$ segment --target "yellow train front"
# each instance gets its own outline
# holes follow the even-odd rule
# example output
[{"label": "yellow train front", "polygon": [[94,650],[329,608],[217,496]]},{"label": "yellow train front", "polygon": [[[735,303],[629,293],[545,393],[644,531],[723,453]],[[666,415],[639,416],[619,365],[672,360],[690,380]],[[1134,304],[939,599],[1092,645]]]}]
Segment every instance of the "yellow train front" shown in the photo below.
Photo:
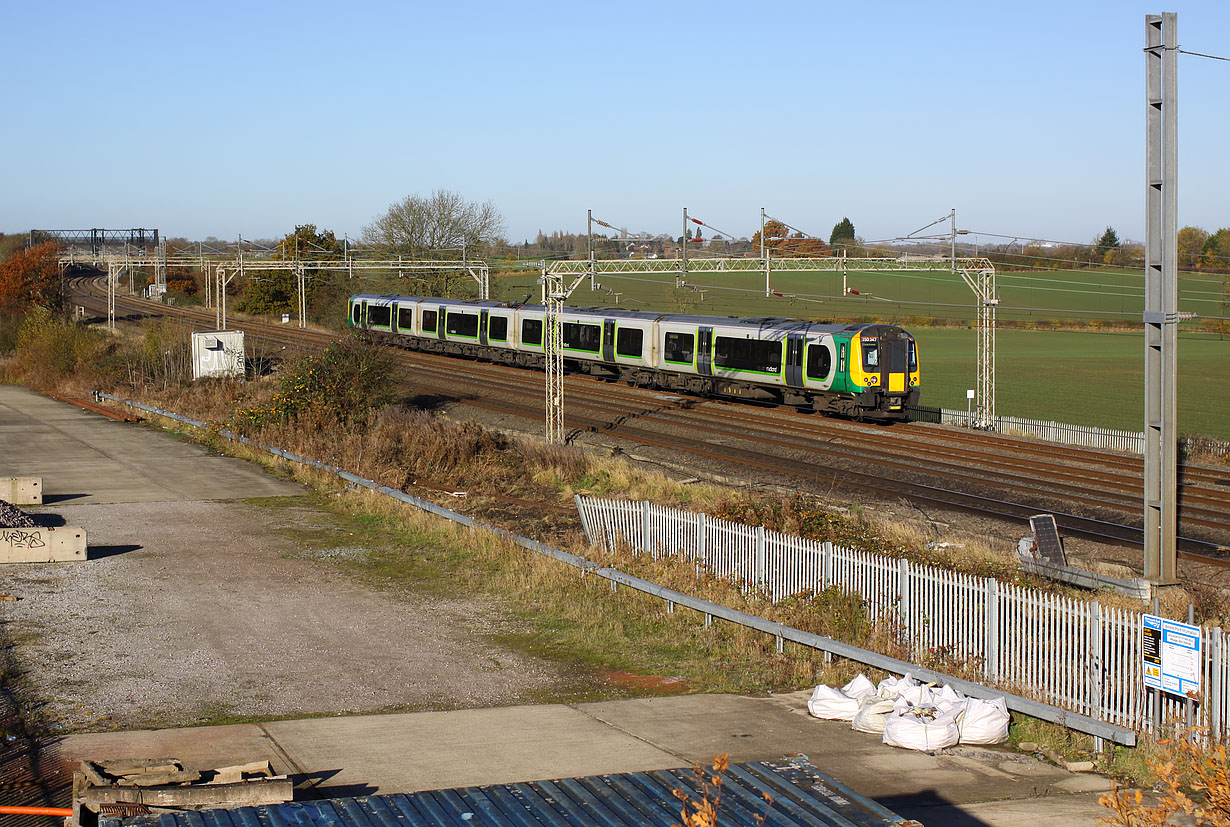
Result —
[{"label": "yellow train front", "polygon": [[848,351],[848,359],[839,366],[839,372],[846,380],[845,391],[850,394],[855,407],[847,412],[857,417],[894,420],[907,418],[908,409],[918,404],[920,390],[917,346],[913,336],[895,325],[864,325],[850,331],[847,347],[841,348],[843,355]]}]

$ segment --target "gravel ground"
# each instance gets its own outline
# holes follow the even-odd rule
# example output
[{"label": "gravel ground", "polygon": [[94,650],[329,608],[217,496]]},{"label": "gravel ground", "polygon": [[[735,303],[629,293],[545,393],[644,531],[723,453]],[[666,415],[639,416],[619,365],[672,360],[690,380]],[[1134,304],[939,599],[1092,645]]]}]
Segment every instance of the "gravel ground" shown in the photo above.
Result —
[{"label": "gravel ground", "polygon": [[7,501],[0,500],[0,527],[7,528],[32,528],[36,526],[35,521],[23,511]]},{"label": "gravel ground", "polygon": [[3,567],[4,590],[20,598],[0,609],[53,721],[66,731],[118,728],[151,728],[248,717],[259,718],[383,710],[496,706],[521,701],[566,680],[557,665],[493,645],[490,634],[508,630],[498,611],[487,605],[369,587],[341,569],[338,563],[363,557],[370,550],[341,546],[320,550],[298,547],[285,529],[319,524],[325,517],[305,504],[274,508],[224,501],[61,506],[55,510],[70,524],[88,528],[92,559],[82,563]]}]

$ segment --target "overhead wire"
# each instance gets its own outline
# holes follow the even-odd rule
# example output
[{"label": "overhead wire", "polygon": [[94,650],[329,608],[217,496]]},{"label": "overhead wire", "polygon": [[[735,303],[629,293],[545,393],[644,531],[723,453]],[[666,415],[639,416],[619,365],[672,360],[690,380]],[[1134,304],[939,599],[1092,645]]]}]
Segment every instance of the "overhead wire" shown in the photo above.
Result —
[{"label": "overhead wire", "polygon": [[1230,57],[1219,56],[1201,53],[1181,49],[1177,49],[1178,53],[1181,54],[1209,59],[1224,61],[1230,61]]}]

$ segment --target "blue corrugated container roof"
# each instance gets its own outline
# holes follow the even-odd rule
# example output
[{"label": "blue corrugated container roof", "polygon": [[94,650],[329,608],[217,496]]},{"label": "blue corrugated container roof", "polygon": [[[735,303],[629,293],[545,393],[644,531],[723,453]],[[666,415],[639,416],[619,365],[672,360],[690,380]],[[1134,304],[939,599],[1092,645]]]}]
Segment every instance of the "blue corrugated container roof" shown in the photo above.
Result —
[{"label": "blue corrugated container roof", "polygon": [[[680,803],[671,792],[678,788],[694,793],[698,782],[690,768],[398,794],[207,810],[100,819],[100,827],[669,827],[680,823]],[[913,824],[819,772],[805,756],[770,762],[732,763],[724,778],[717,820],[720,827],[757,827],[757,816],[764,814],[764,827],[874,827]],[[769,807],[764,794],[773,796]]]}]

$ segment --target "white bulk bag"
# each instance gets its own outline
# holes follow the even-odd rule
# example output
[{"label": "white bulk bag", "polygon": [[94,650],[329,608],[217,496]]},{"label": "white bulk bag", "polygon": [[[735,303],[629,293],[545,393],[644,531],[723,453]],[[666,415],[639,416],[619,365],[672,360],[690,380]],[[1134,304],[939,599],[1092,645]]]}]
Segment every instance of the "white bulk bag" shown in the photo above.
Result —
[{"label": "white bulk bag", "polygon": [[1000,697],[992,700],[969,698],[964,701],[965,710],[960,721],[960,744],[994,744],[1004,742],[1007,738],[1010,718],[1004,698]]},{"label": "white bulk bag", "polygon": [[842,687],[842,692],[848,697],[860,700],[867,694],[874,693],[876,688],[866,676],[860,673],[858,676]]},{"label": "white bulk bag", "polygon": [[898,687],[898,694],[896,700],[898,704],[906,703],[911,706],[929,706],[934,705],[935,693],[930,685],[912,684]]},{"label": "white bulk bag", "polygon": [[852,721],[852,728],[859,731],[875,734],[881,734],[884,730],[886,721],[893,710],[893,699],[881,699],[874,696],[865,696],[859,705],[858,710]]},{"label": "white bulk bag", "polygon": [[918,682],[914,680],[911,673],[906,673],[903,677],[899,678],[889,677],[879,682],[876,689],[877,694],[880,698],[887,699],[892,699],[897,697],[905,689],[912,686],[917,686]]},{"label": "white bulk bag", "polygon": [[886,720],[882,740],[884,744],[921,751],[935,751],[957,744],[960,737],[958,722],[960,715],[956,709],[944,712],[933,706],[911,707],[904,714],[894,714]]},{"label": "white bulk bag", "polygon": [[815,717],[828,720],[852,721],[859,708],[859,700],[846,695],[843,690],[825,685],[819,685],[814,690],[807,704],[809,713]]},{"label": "white bulk bag", "polygon": [[959,702],[965,700],[966,696],[963,693],[946,684],[938,690],[934,692],[933,699],[937,706],[942,706],[947,703]]}]

